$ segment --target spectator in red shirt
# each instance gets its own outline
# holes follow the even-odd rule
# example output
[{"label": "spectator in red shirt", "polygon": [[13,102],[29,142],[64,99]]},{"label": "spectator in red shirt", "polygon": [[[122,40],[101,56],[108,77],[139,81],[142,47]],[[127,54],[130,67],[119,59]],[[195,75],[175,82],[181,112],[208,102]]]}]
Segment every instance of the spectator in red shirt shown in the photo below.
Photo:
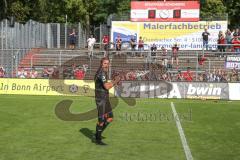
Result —
[{"label": "spectator in red shirt", "polygon": [[220,52],[225,52],[225,48],[224,43],[225,45],[225,39],[224,35],[222,31],[219,31],[218,38],[218,44],[219,44],[218,48]]},{"label": "spectator in red shirt", "polygon": [[79,67],[76,69],[75,69],[74,73],[75,79],[79,80],[83,80],[85,76],[85,71]]},{"label": "spectator in red shirt", "polygon": [[183,75],[184,79],[185,80],[189,82],[191,82],[193,80],[193,76],[191,70],[190,72],[190,67],[188,67],[186,73],[185,71]]},{"label": "spectator in red shirt", "polygon": [[109,46],[109,36],[108,35],[104,35],[102,41],[103,46],[104,44],[104,50],[107,51]]},{"label": "spectator in red shirt", "polygon": [[201,57],[201,54],[198,58],[198,61],[199,65],[203,65],[204,63],[207,59],[203,54]]},{"label": "spectator in red shirt", "polygon": [[233,47],[235,52],[237,52],[237,54],[240,54],[240,41],[237,36],[234,36],[233,41],[232,39],[232,43],[234,46]]}]

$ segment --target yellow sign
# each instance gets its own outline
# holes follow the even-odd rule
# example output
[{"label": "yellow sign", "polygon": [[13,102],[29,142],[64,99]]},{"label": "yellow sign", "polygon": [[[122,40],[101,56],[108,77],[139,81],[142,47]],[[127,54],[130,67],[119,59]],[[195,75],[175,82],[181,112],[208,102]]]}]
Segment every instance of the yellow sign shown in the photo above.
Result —
[{"label": "yellow sign", "polygon": [[[15,79],[1,78],[0,81],[0,94],[11,94],[32,95],[54,95],[75,96],[95,96],[95,86],[94,81],[74,80],[63,80],[43,79]],[[114,94],[114,89],[110,89],[110,93]]]},{"label": "yellow sign", "polygon": [[133,37],[138,41],[141,36],[145,44],[152,45],[154,42],[159,48],[163,46],[169,50],[175,43],[179,44],[180,50],[202,50],[203,45],[202,34],[207,27],[209,34],[210,32],[209,39],[209,47],[216,48],[217,46],[218,33],[221,31],[225,32],[227,29],[227,21],[214,21],[184,22],[140,22],[118,21],[112,21],[112,41],[115,41],[119,34],[123,42],[129,41]]}]

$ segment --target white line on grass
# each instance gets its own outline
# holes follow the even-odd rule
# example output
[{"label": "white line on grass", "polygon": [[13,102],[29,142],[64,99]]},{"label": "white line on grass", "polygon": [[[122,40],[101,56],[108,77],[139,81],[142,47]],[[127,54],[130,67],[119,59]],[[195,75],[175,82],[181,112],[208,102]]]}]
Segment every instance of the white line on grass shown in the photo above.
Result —
[{"label": "white line on grass", "polygon": [[186,157],[187,160],[193,160],[193,158],[189,147],[187,141],[182,127],[177,113],[173,102],[171,102],[171,106],[174,117],[176,124],[176,125],[178,129],[179,134],[181,139],[182,144]]}]

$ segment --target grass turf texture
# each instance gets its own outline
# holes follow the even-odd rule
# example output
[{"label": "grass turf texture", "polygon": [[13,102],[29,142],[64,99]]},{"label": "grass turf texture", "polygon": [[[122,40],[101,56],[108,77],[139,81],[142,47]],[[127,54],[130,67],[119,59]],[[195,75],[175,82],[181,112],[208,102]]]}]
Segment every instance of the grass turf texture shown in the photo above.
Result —
[{"label": "grass turf texture", "polygon": [[[95,107],[95,103],[93,98],[85,97],[66,97],[44,96],[32,96],[0,95],[0,160],[46,160],[74,160],[79,159],[83,160],[88,159],[96,160],[129,159],[133,160],[150,159],[155,160],[164,159],[179,160],[186,159],[176,125],[174,120],[171,116],[172,113],[170,103],[174,102],[177,111],[180,117],[183,129],[194,159],[207,159],[211,160],[232,159],[240,159],[240,141],[239,137],[240,129],[240,102],[216,101],[188,100],[143,99],[137,99],[137,103],[135,107],[128,107],[122,100],[114,112],[115,117],[114,121],[104,133],[104,142],[108,144],[107,146],[98,146],[91,142],[90,138],[95,130],[96,119],[83,122],[71,122],[63,121],[57,118],[54,112],[55,105],[63,99],[72,99],[74,102],[70,109],[74,113],[84,112]],[[150,116],[155,114],[155,118]]]}]

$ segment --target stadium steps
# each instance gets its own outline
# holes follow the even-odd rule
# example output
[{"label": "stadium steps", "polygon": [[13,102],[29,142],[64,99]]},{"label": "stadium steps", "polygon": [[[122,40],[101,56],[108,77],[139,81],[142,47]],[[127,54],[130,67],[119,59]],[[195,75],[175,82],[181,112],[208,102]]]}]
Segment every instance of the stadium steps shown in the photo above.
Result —
[{"label": "stadium steps", "polygon": [[41,53],[39,52],[44,49],[39,48],[33,48],[35,49],[31,49],[28,53],[26,53],[24,57],[20,60],[19,67],[30,68],[31,66],[31,60],[33,64],[36,62],[37,58],[38,57],[33,55],[39,53]]},{"label": "stadium steps", "polygon": [[[65,50],[49,49],[51,50],[45,49],[32,49],[21,61],[21,66],[26,67],[31,67],[31,58],[34,54],[38,54],[33,58],[33,66],[39,68],[43,68],[47,66],[57,66],[61,65],[65,67],[71,67],[73,63],[77,66],[81,66],[86,63],[89,67],[85,77],[87,79],[93,79],[95,73],[99,67],[100,59],[102,57],[102,53],[95,53],[101,55],[101,56],[94,57],[90,60],[87,55],[87,50]],[[133,57],[124,55],[120,57],[114,55],[111,61],[112,71],[119,71],[140,70],[145,70],[146,65],[143,64],[146,62],[146,57]],[[175,63],[170,70],[175,72],[179,69],[183,71],[190,67],[192,71],[196,70],[196,66],[197,57],[195,52],[188,51],[185,55],[181,54],[179,56],[179,67],[177,67]],[[224,69],[224,58],[220,58],[211,53],[207,53],[206,56],[211,62],[211,70],[217,68]],[[208,70],[209,68],[208,60],[202,65],[198,65],[198,70]],[[161,58],[158,58],[156,63],[161,64],[162,62]],[[196,58],[187,60],[186,55],[190,57],[196,57]],[[171,58],[168,62],[171,63]]]}]

